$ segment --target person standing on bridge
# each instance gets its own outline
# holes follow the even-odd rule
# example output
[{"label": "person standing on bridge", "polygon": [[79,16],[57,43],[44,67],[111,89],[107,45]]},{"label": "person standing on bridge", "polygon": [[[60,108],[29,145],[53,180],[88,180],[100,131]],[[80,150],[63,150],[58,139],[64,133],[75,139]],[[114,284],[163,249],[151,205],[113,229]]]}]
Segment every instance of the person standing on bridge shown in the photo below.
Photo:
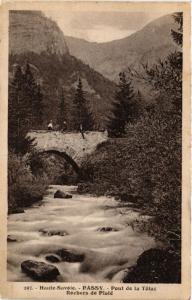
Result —
[{"label": "person standing on bridge", "polygon": [[67,130],[67,123],[64,119],[62,126],[62,128],[61,132],[63,132]]},{"label": "person standing on bridge", "polygon": [[85,138],[83,130],[83,127],[81,123],[80,126],[80,132],[83,138],[84,140]]},{"label": "person standing on bridge", "polygon": [[48,125],[48,130],[53,130],[53,127],[52,120],[51,120]]}]

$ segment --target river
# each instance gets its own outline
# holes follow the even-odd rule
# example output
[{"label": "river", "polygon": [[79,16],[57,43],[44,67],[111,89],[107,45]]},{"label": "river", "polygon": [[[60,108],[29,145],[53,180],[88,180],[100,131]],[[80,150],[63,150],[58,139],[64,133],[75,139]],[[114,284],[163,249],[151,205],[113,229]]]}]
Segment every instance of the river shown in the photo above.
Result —
[{"label": "river", "polygon": [[[76,190],[77,186],[49,186],[47,194],[42,201],[25,210],[25,213],[19,214],[13,214],[8,216],[8,233],[9,237],[8,248],[8,281],[33,281],[21,271],[21,262],[30,259],[45,262],[51,264],[44,257],[49,254],[54,254],[57,250],[62,248],[67,249],[77,254],[84,254],[84,260],[81,262],[64,262],[52,263],[59,269],[60,275],[57,281],[64,282],[120,282],[124,276],[127,268],[135,263],[139,255],[144,251],[155,246],[155,241],[145,233],[138,232],[131,226],[131,222],[142,217],[139,212],[127,207],[120,206],[118,201],[113,198],[105,197],[95,197],[88,195],[79,195]],[[73,194],[72,199],[62,199],[54,198],[54,194],[57,189]],[[105,230],[105,228],[114,228],[110,231]]]}]

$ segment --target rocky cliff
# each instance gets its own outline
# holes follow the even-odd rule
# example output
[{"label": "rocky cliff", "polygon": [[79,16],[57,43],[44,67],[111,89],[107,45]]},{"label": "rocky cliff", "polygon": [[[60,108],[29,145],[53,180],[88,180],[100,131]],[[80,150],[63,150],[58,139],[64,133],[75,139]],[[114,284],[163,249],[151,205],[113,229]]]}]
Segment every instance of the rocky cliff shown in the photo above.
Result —
[{"label": "rocky cliff", "polygon": [[45,17],[42,12],[36,11],[10,11],[9,21],[9,48],[11,54],[18,54],[23,53],[28,51],[32,51],[39,54],[45,51],[51,54],[55,54],[62,55],[68,53],[68,48],[64,38],[63,33],[59,28],[55,22]]}]

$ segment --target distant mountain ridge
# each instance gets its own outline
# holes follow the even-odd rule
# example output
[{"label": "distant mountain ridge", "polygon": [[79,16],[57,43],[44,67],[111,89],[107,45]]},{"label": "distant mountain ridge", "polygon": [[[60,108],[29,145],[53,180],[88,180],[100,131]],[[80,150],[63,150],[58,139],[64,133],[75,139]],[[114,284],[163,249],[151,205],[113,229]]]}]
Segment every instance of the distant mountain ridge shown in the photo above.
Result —
[{"label": "distant mountain ridge", "polygon": [[65,38],[69,49],[70,53],[84,62],[88,64],[93,68],[111,80],[118,80],[118,73],[127,68],[125,67],[136,67],[143,63],[149,62],[151,64],[155,63],[159,58],[164,59],[170,52],[175,51],[176,47],[171,37],[171,29],[176,27],[174,20],[171,15],[166,15],[151,22],[140,30],[127,37],[122,39],[104,43],[99,43],[89,42],[84,40],[66,36]]}]

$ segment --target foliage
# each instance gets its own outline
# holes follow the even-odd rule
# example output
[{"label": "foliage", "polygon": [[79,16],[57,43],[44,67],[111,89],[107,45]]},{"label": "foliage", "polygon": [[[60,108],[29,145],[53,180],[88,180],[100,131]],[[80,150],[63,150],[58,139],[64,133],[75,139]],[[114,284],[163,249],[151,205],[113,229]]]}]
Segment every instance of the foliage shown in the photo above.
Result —
[{"label": "foliage", "polygon": [[[179,115],[174,115],[170,112],[155,112],[148,114],[136,124],[136,128],[129,128],[128,133],[130,137],[129,142],[134,145],[137,158],[135,156],[135,161],[136,175],[134,185],[138,183],[137,188],[151,212],[156,217],[155,219],[156,223],[160,229],[161,237],[167,235],[169,230],[170,231],[174,232],[180,236],[181,208],[181,119]],[[134,143],[138,137],[139,141],[136,146]],[[139,182],[138,178],[142,178],[143,182]]]},{"label": "foliage", "polygon": [[[28,109],[28,112],[25,117],[28,118],[28,125],[30,129],[34,123],[34,112],[33,114],[35,104],[34,102],[36,90],[36,86],[35,81],[33,75],[31,71],[30,65],[27,63],[25,67],[25,69],[22,75],[23,77],[23,96],[25,100],[26,105]],[[19,108],[22,109],[22,107]]]},{"label": "foliage", "polygon": [[115,101],[113,104],[113,110],[112,108],[113,115],[110,120],[108,126],[108,131],[110,136],[115,137],[122,137],[125,133],[125,127],[128,122],[133,122],[133,120],[137,117],[138,113],[138,109],[134,93],[133,88],[130,81],[126,79],[125,73],[124,72],[119,74],[119,82],[115,96]]},{"label": "foliage", "polygon": [[[147,65],[143,66],[145,71],[145,75],[144,79],[147,85],[149,82],[155,92],[155,95],[158,100],[160,99],[162,103],[160,104],[163,106],[169,106],[175,109],[175,112],[181,114],[182,110],[182,52],[174,52],[169,55],[164,61],[160,61],[159,64],[152,67],[148,67]],[[169,100],[167,103],[167,98]]]},{"label": "foliage", "polygon": [[84,130],[90,131],[94,130],[95,126],[95,117],[94,119],[93,114],[89,106],[85,111],[85,121]]},{"label": "foliage", "polygon": [[31,145],[31,141],[25,137],[29,128],[29,119],[30,109],[29,104],[26,100],[25,96],[25,92],[24,77],[20,65],[16,69],[14,78],[9,88],[8,119],[8,139],[9,147],[15,150],[16,153],[22,153],[30,149]]},{"label": "foliage", "polygon": [[178,26],[178,31],[172,30],[171,31],[172,36],[174,41],[175,41],[175,43],[182,47],[183,43],[183,14],[182,12],[178,12],[173,14],[173,17],[175,21],[178,24],[179,28]]},{"label": "foliage", "polygon": [[32,204],[36,201],[41,200],[45,191],[47,187],[46,178],[42,176],[37,176],[35,177],[32,173],[26,157],[17,156],[17,155],[9,151],[8,164],[8,184],[9,188],[8,189],[8,213],[12,213],[19,208],[23,208]]},{"label": "foliage", "polygon": [[16,68],[14,76],[9,86],[8,117],[8,139],[9,147],[17,153],[23,154],[30,151],[32,148],[32,140],[26,136],[28,132],[32,127],[36,125],[36,126],[42,122],[42,95],[41,91],[40,86],[36,84],[30,68],[29,64],[27,64],[24,73],[19,65]]},{"label": "foliage", "polygon": [[91,111],[90,113],[87,106],[87,102],[85,98],[83,88],[81,79],[79,78],[74,100],[74,126],[76,130],[80,130],[81,127],[83,131],[94,129],[93,128],[93,123]]},{"label": "foliage", "polygon": [[43,100],[43,95],[42,90],[40,84],[37,84],[36,89],[36,90],[33,101],[33,109],[32,107],[33,115],[33,123],[32,128],[35,129],[35,128],[38,129],[42,128],[43,120],[44,109]]},{"label": "foliage", "polygon": [[66,115],[67,113],[65,101],[63,88],[61,89],[60,102],[59,106],[58,119],[58,123],[60,128],[62,129],[64,125],[64,120],[66,123]]}]

